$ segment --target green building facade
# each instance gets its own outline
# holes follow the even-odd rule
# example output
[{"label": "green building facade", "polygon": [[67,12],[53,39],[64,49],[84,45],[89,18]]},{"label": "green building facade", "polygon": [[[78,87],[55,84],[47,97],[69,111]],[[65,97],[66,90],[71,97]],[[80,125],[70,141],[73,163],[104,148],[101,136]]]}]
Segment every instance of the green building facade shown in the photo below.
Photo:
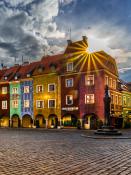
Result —
[{"label": "green building facade", "polygon": [[14,82],[10,82],[10,112],[11,126],[14,127],[19,127],[21,124],[21,93],[20,82],[18,81],[12,81]]}]

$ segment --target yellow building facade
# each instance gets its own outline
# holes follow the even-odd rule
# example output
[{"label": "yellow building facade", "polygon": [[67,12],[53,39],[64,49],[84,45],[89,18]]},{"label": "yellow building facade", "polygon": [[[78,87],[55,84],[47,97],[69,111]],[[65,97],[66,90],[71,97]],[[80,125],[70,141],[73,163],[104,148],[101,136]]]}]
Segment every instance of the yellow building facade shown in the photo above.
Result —
[{"label": "yellow building facade", "polygon": [[61,95],[60,88],[61,90],[60,83],[60,77],[55,73],[48,73],[50,74],[45,74],[33,76],[33,94],[34,112],[34,116],[36,127],[40,127],[53,128],[58,127],[56,126],[60,125],[61,119],[61,108],[60,93]]}]

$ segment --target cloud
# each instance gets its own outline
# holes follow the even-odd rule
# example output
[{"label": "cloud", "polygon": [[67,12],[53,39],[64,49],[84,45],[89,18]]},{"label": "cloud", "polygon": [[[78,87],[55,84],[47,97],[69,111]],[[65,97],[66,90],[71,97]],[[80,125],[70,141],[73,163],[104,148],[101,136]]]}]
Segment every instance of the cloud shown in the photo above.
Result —
[{"label": "cloud", "polygon": [[[1,6],[0,11],[0,16],[4,16],[0,22],[0,48],[2,52],[0,58],[2,60],[4,59],[6,64],[9,65],[14,64],[12,63],[13,57],[17,57],[17,61],[20,62],[22,56],[26,59],[30,58],[30,59],[34,60],[35,59],[40,59],[40,58],[44,53],[44,49],[47,48],[49,52],[52,52],[52,49],[55,50],[54,48],[51,49],[52,45],[51,47],[48,42],[48,38],[56,39],[63,38],[65,34],[59,30],[57,25],[53,18],[58,15],[58,1],[56,0],[36,0],[26,0],[28,1],[20,0],[3,0],[1,4],[0,5]],[[60,50],[58,45],[54,46],[58,49],[56,50]]]}]

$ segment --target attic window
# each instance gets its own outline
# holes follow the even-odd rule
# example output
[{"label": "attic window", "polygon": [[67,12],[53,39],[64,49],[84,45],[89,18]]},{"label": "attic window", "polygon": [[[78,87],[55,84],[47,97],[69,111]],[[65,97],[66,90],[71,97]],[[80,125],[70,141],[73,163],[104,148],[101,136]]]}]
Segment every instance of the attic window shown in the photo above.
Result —
[{"label": "attic window", "polygon": [[51,63],[50,66],[49,66],[52,72],[56,71],[57,65],[53,63]]},{"label": "attic window", "polygon": [[15,76],[14,79],[17,80],[18,78],[19,77]]},{"label": "attic window", "polygon": [[40,73],[44,71],[44,66],[42,65],[41,64],[38,68],[38,72]]},{"label": "attic window", "polygon": [[29,72],[27,75],[27,79],[28,78],[31,76]]},{"label": "attic window", "polygon": [[7,80],[7,76],[6,77],[5,75],[4,80]]}]

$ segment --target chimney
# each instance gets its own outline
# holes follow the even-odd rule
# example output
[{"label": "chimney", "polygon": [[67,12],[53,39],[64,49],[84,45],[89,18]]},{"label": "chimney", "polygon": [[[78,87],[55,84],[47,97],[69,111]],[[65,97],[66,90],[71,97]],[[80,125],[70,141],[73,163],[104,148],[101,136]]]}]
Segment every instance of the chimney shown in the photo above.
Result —
[{"label": "chimney", "polygon": [[71,40],[67,40],[67,44],[69,45],[73,42]]},{"label": "chimney", "polygon": [[87,36],[82,36],[84,42],[85,40],[87,42],[88,39]]}]

